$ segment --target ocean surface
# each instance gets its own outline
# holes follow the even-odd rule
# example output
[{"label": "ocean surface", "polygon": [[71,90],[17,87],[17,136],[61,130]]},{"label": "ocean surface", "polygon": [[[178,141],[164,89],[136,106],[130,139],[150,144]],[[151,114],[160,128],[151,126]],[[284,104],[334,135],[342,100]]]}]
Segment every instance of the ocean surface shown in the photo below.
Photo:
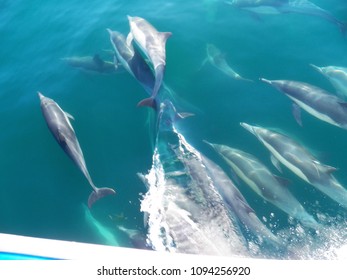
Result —
[{"label": "ocean surface", "polygon": [[[233,181],[264,225],[276,235],[286,239],[298,259],[334,259],[340,257],[339,249],[347,245],[347,210],[299,178],[284,166],[282,175],[271,164],[269,153],[256,138],[240,126],[240,122],[277,129],[297,140],[309,150],[323,163],[337,168],[333,175],[347,189],[347,131],[320,120],[302,111],[302,128],[294,119],[290,100],[278,91],[259,81],[259,78],[295,80],[318,86],[334,94],[335,90],[326,78],[313,69],[309,64],[321,66],[335,65],[347,67],[347,38],[334,23],[319,17],[295,13],[276,15],[256,15],[216,0],[192,1],[126,0],[84,1],[0,0],[0,116],[0,232],[30,236],[130,247],[141,247],[141,242],[155,243],[155,227],[146,221],[153,213],[143,213],[148,208],[148,188],[141,178],[151,172],[160,173],[159,165],[153,163],[155,153],[161,153],[156,147],[156,137],[161,131],[155,123],[158,116],[149,108],[136,106],[139,101],[148,96],[139,83],[127,72],[101,73],[71,67],[62,58],[96,56],[113,63],[112,47],[106,27],[128,35],[129,27],[127,15],[143,17],[159,31],[173,32],[166,45],[166,69],[164,81],[174,94],[178,110],[195,114],[179,122],[180,130],[176,134],[185,147],[180,153],[203,154],[223,169]],[[283,212],[254,193],[241,180],[237,180],[225,163],[203,140],[244,150],[260,159],[272,172],[289,180],[288,188],[304,207],[325,228],[318,233],[313,233]],[[81,146],[91,176],[96,186],[115,188],[116,195],[103,198],[88,210],[87,199],[92,189],[82,174],[55,141],[47,127],[41,111],[38,91],[53,99],[75,119],[72,123]],[[204,64],[207,44],[213,44],[221,51],[228,64],[242,76],[254,82],[232,79],[208,63]],[[312,0],[315,4],[328,11],[341,21],[347,21],[347,4],[345,0]],[[157,245],[156,249],[168,250]],[[156,201],[166,198],[157,196]],[[184,244],[188,249],[190,242]]]}]

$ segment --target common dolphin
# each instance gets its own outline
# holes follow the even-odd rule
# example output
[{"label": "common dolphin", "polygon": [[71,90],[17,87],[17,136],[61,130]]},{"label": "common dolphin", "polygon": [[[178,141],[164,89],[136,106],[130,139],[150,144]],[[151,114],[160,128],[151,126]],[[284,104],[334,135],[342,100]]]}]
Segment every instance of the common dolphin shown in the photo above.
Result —
[{"label": "common dolphin", "polygon": [[66,57],[61,59],[68,64],[70,66],[75,68],[79,68],[84,70],[96,72],[101,73],[115,73],[116,71],[115,65],[114,62],[102,60],[98,54],[97,54],[93,56],[86,56],[78,57],[80,56]]},{"label": "common dolphin", "polygon": [[265,200],[271,203],[289,215],[300,221],[304,225],[317,230],[320,226],[316,221],[304,208],[296,198],[292,195],[287,186],[288,181],[271,173],[269,169],[255,157],[252,155],[243,151],[224,145],[215,144],[204,141],[213,147],[216,151],[226,162],[231,168],[251,189]]},{"label": "common dolphin", "polygon": [[138,104],[141,106],[147,106],[155,108],[156,106],[155,102],[155,98],[158,93],[162,83],[164,75],[166,64],[166,40],[173,34],[170,32],[158,32],[149,22],[144,19],[140,17],[134,17],[128,16],[129,23],[130,27],[130,31],[127,40],[129,46],[133,39],[136,44],[142,52],[149,60],[153,69],[155,77],[155,83],[151,97],[143,100]]},{"label": "common dolphin", "polygon": [[99,199],[107,195],[115,194],[114,190],[110,188],[97,188],[92,181],[86,165],[84,157],[74,130],[68,118],[74,119],[71,115],[63,111],[57,103],[53,100],[42,95],[42,93],[38,92],[39,97],[42,111],[48,127],[56,140],[61,147],[70,158],[81,171],[87,179],[93,190],[88,199],[88,206],[89,208]]},{"label": "common dolphin", "polygon": [[207,58],[203,61],[202,66],[204,65],[208,62],[213,66],[228,76],[234,79],[239,80],[248,81],[252,81],[252,80],[244,78],[230,67],[226,61],[224,55],[215,45],[211,44],[207,44],[206,47]]},{"label": "common dolphin", "polygon": [[261,78],[260,80],[272,86],[290,98],[294,102],[293,107],[293,113],[296,120],[302,126],[300,108],[301,108],[310,114],[321,120],[342,128],[347,130],[347,103],[336,96],[320,88],[306,83],[296,81],[282,80],[269,80]]},{"label": "common dolphin", "polygon": [[284,134],[257,126],[252,126],[245,123],[240,123],[240,125],[257,137],[257,138],[270,152],[272,157],[272,161],[276,166],[276,160],[284,165],[299,177],[319,190],[337,202],[342,207],[347,208],[347,191],[335,178],[332,174],[336,169],[334,167],[326,165],[320,162],[300,144]]},{"label": "common dolphin", "polygon": [[307,0],[233,0],[224,2],[238,8],[250,11],[261,14],[279,14],[292,13],[308,15],[317,17],[322,18],[334,24],[339,27],[340,31],[344,34],[347,30],[347,26],[346,22],[343,22],[338,19],[329,12],[325,10],[311,2]]},{"label": "common dolphin", "polygon": [[144,88],[148,94],[152,94],[155,82],[155,78],[150,68],[144,59],[134,48],[132,44],[128,45],[125,36],[119,32],[108,29],[107,30],[109,33],[111,43],[114,49],[116,58],[120,63]]},{"label": "common dolphin", "polygon": [[234,183],[222,169],[222,168],[215,163],[207,157],[203,156],[202,158],[202,162],[206,167],[207,173],[211,178],[217,191],[219,192],[223,199],[223,200],[231,211],[231,212],[236,214],[237,218],[242,226],[247,231],[248,235],[255,235],[260,242],[274,247],[277,249],[282,249],[285,245],[283,241],[269,230],[260,220],[257,216],[254,210],[248,203],[244,197],[235,185]]},{"label": "common dolphin", "polygon": [[347,96],[347,67],[332,66],[320,67],[317,66],[313,64],[309,64],[316,70],[327,78],[336,90],[340,97],[346,100]]}]

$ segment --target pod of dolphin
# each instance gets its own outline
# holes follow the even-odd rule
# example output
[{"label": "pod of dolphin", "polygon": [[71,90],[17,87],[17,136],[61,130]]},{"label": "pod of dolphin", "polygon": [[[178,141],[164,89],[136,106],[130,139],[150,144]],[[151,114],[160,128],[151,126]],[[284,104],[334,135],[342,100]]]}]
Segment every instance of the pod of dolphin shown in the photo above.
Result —
[{"label": "pod of dolphin", "polygon": [[[192,114],[177,112],[172,100],[168,96],[163,85],[166,65],[166,43],[172,32],[160,32],[146,20],[140,17],[128,17],[130,33],[126,36],[117,31],[107,28],[114,53],[114,62],[100,60],[100,56],[65,59],[70,65],[102,73],[113,73],[123,68],[142,86],[149,96],[139,102],[137,106],[146,106],[155,110],[157,121],[157,144],[166,145],[166,150],[177,158],[190,181],[196,181],[195,192],[202,192],[201,197],[192,199],[194,206],[184,208],[184,210],[172,208],[167,214],[167,219],[171,219],[167,230],[171,229],[171,237],[177,248],[181,248],[180,252],[215,253],[229,254],[226,248],[216,248],[210,251],[202,247],[211,245],[211,240],[203,229],[197,228],[202,243],[193,251],[182,245],[188,237],[176,229],[180,221],[188,227],[192,225],[189,217],[195,218],[199,222],[199,218],[194,212],[209,210],[198,204],[199,199],[212,198],[219,203],[224,203],[227,210],[220,208],[219,213],[221,221],[229,216],[232,224],[220,228],[220,232],[233,232],[232,225],[237,220],[238,225],[281,250],[286,244],[265,226],[223,169],[185,142],[185,148],[193,155],[189,158],[182,156],[182,152],[172,143],[160,140],[159,133],[165,130],[172,131],[182,141],[182,137],[173,123]],[[332,199],[340,206],[347,209],[347,191],[332,174],[337,168],[323,164],[317,159],[303,146],[286,135],[273,130],[241,122],[240,125],[255,136],[271,154],[271,161],[281,173],[281,163],[300,178]],[[229,146],[206,142],[226,163],[235,174],[258,195],[301,223],[305,227],[318,232],[323,227],[300,203],[287,187],[288,180],[275,175],[256,157],[244,151]],[[301,109],[318,119],[343,129],[347,129],[347,104],[344,100],[347,95],[347,68],[333,66],[321,67],[310,65],[327,78],[335,88],[339,97],[316,86],[297,81],[259,79],[287,96],[293,101],[293,114],[297,122],[302,126]],[[56,102],[39,92],[42,112],[49,129],[60,146],[84,175],[92,188],[88,201],[89,208],[99,199],[107,195],[115,194],[114,188],[99,188],[95,186],[90,176],[75,132],[70,122],[73,117],[62,109]],[[329,13],[308,1],[257,1],[235,0],[227,2],[232,6],[261,13],[301,13],[317,16],[336,24],[343,33],[346,29],[346,24],[338,20]],[[206,49],[207,56],[202,65],[208,62],[223,73],[236,80],[247,82],[253,81],[243,77],[229,66],[220,50],[212,44],[207,44]],[[183,174],[171,171],[166,174],[179,176]],[[220,245],[224,242],[221,237]],[[182,179],[175,179],[178,183]],[[153,245],[154,250],[159,247]],[[188,247],[194,244],[189,242]]]}]

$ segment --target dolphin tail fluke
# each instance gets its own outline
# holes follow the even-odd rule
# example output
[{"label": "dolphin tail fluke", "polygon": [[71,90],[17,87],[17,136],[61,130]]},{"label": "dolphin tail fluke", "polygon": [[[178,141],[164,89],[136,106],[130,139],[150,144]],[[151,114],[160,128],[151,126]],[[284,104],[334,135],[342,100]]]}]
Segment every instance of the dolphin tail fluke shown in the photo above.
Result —
[{"label": "dolphin tail fluke", "polygon": [[137,105],[138,107],[147,106],[145,107],[150,107],[154,109],[156,109],[156,102],[154,98],[150,97],[145,99],[144,99],[140,101]]},{"label": "dolphin tail fluke", "polygon": [[88,207],[91,208],[94,203],[98,200],[108,195],[113,195],[116,193],[115,190],[114,190],[110,188],[95,188],[91,194],[90,195],[88,199]]}]

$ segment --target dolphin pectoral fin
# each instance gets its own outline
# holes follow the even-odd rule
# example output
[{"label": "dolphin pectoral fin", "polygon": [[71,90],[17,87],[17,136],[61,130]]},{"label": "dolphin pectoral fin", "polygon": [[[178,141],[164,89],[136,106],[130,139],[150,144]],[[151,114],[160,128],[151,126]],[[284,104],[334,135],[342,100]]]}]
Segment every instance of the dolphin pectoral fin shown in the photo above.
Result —
[{"label": "dolphin pectoral fin", "polygon": [[91,208],[94,203],[101,198],[102,198],[108,195],[112,195],[116,194],[115,190],[114,190],[110,188],[95,188],[91,194],[90,195],[88,199],[88,207]]},{"label": "dolphin pectoral fin", "polygon": [[276,168],[279,172],[283,173],[280,163],[275,157],[271,154],[270,158],[272,163]]},{"label": "dolphin pectoral fin", "polygon": [[296,121],[301,127],[303,126],[301,116],[301,110],[299,106],[295,103],[293,103],[292,108],[292,112],[294,117]]},{"label": "dolphin pectoral fin", "polygon": [[154,109],[156,109],[156,102],[154,98],[150,97],[145,99],[144,99],[140,101],[137,105],[138,107],[147,106],[145,107],[150,107]]},{"label": "dolphin pectoral fin", "polygon": [[73,120],[75,120],[73,116],[70,114],[64,111],[64,114],[69,118]]}]

